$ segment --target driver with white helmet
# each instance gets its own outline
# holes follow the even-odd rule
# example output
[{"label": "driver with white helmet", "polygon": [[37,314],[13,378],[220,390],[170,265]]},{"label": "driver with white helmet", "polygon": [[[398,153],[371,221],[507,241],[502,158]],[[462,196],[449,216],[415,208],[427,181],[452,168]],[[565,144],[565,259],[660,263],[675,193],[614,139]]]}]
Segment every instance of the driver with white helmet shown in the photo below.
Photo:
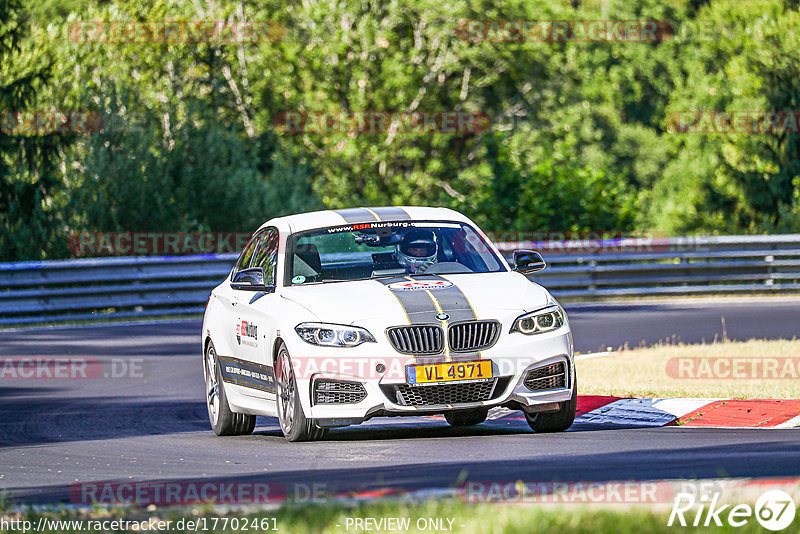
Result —
[{"label": "driver with white helmet", "polygon": [[438,249],[434,233],[430,230],[420,229],[412,229],[404,235],[403,239],[396,247],[396,256],[398,263],[412,273],[425,270],[432,265],[437,262],[437,253]]}]

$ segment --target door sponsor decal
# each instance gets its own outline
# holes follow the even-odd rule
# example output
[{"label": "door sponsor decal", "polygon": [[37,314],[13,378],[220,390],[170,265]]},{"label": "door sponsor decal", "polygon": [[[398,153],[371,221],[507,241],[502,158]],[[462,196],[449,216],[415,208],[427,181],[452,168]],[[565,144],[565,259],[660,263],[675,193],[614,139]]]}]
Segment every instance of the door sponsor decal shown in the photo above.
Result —
[{"label": "door sponsor decal", "polygon": [[227,356],[218,356],[223,381],[229,383],[272,393],[275,393],[275,376],[272,367]]},{"label": "door sponsor decal", "polygon": [[[257,325],[254,324],[245,320],[237,320],[236,327],[235,325],[237,344],[241,345],[243,344],[247,346],[254,347],[258,347],[257,336]],[[250,338],[253,340],[246,339],[244,338]]]}]

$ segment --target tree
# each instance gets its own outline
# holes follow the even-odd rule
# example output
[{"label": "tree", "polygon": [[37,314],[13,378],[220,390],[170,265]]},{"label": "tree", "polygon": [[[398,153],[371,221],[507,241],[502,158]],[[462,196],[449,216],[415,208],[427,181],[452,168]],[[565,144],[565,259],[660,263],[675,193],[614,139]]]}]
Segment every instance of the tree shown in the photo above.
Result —
[{"label": "tree", "polygon": [[59,194],[63,189],[63,182],[57,165],[60,154],[71,141],[70,136],[54,133],[48,128],[22,121],[22,117],[31,118],[29,114],[19,112],[31,112],[37,95],[48,82],[52,66],[46,57],[38,53],[31,41],[26,40],[29,30],[29,22],[21,0],[3,0],[0,4],[0,223],[4,229],[0,236],[0,260],[39,259],[49,256],[58,256],[66,253],[63,216],[59,208]]},{"label": "tree", "polygon": [[[800,135],[795,122],[786,129],[770,129],[730,132],[712,125],[719,133],[675,133],[667,140],[673,145],[675,154],[666,167],[652,194],[650,219],[671,232],[698,232],[743,233],[796,231],[800,226]],[[693,25],[717,29],[714,38],[701,41],[701,46],[687,47],[684,60],[668,110],[676,114],[686,110],[700,110],[710,112],[795,112],[800,104],[800,65],[799,14],[779,0],[754,4],[721,0],[700,10]]]}]

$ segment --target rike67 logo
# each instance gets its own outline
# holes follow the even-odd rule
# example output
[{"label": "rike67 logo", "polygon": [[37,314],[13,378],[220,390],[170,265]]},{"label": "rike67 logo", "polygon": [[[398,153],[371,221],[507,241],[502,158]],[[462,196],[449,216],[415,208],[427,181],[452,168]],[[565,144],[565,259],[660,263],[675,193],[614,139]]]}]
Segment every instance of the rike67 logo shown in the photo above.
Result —
[{"label": "rike67 logo", "polygon": [[760,496],[757,500],[754,508],[747,504],[732,505],[719,503],[720,493],[715,493],[711,496],[704,494],[698,499],[696,495],[689,493],[677,493],[667,525],[694,526],[716,526],[721,527],[725,524],[735,527],[745,526],[754,517],[762,527],[771,531],[781,531],[790,526],[795,518],[796,510],[795,504],[791,496],[782,490],[769,490]]},{"label": "rike67 logo", "polygon": [[[236,337],[238,345],[244,344],[248,346],[257,347],[257,326],[245,320],[241,320],[236,323]],[[241,339],[244,337],[251,338],[255,341],[249,341],[246,339]]]}]

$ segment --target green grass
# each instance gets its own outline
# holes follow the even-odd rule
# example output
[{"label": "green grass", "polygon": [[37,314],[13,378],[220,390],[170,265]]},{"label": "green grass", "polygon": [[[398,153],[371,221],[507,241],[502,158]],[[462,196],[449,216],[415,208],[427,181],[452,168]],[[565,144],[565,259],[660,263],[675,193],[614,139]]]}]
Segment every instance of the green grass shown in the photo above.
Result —
[{"label": "green grass", "polygon": [[771,399],[796,399],[798,394],[797,378],[790,374],[783,375],[779,378],[705,378],[688,378],[670,375],[668,371],[671,359],[714,358],[752,359],[765,357],[780,358],[797,358],[800,353],[800,339],[787,340],[751,340],[743,342],[722,341],[711,343],[686,345],[682,344],[671,345],[663,344],[652,347],[624,350],[615,355],[576,361],[580,395],[611,395],[623,397],[690,397],[744,399],[752,398]]},{"label": "green grass", "polygon": [[[243,532],[241,521],[263,521],[271,529],[273,524],[277,526],[277,532],[305,534],[361,532],[383,532],[387,530],[355,530],[352,525],[348,528],[347,518],[408,518],[410,526],[406,532],[436,532],[417,528],[417,520],[431,518],[443,520],[452,519],[452,532],[489,534],[498,533],[579,533],[596,534],[609,533],[622,534],[672,532],[697,532],[714,531],[745,533],[762,531],[754,518],[741,528],[726,527],[711,529],[700,529],[689,527],[667,526],[668,510],[653,511],[643,507],[617,509],[613,506],[594,508],[588,506],[552,505],[487,504],[469,505],[453,500],[432,500],[420,504],[397,502],[380,502],[349,507],[340,505],[287,505],[274,510],[251,513],[232,512],[226,515],[229,521],[226,529],[222,517],[206,509],[174,511],[156,510],[149,512],[135,510],[104,512],[99,510],[87,511],[27,512],[19,516],[36,522],[42,514],[54,519],[100,520],[117,518],[144,521],[154,518],[171,521],[171,527],[160,532],[194,532],[185,521],[205,520],[206,530],[218,533]],[[82,532],[69,527],[58,529],[46,529],[38,532]],[[232,517],[240,520],[239,529],[232,528]],[[184,519],[184,529],[175,529],[176,523]],[[251,532],[272,532],[276,531],[249,528]]]},{"label": "green grass", "polygon": [[0,492],[0,513],[4,512],[10,508],[12,503],[7,489],[2,489]]}]

